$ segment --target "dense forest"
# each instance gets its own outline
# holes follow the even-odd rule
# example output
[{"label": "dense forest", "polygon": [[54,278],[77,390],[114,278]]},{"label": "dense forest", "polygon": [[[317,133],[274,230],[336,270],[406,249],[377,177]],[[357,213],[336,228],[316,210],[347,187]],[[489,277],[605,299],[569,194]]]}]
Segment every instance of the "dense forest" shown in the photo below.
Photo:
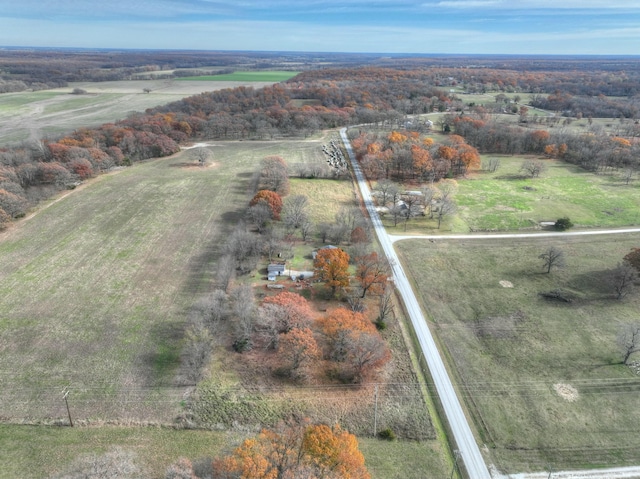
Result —
[{"label": "dense forest", "polygon": [[[293,59],[304,60],[301,73],[289,81],[258,89],[243,87],[203,93],[96,128],[81,128],[61,138],[44,140],[0,149],[0,225],[21,216],[40,199],[110,168],[177,152],[180,144],[201,138],[228,139],[271,139],[287,136],[308,136],[319,130],[357,124],[376,124],[390,128],[424,131],[427,123],[408,120],[407,115],[446,112],[437,122],[443,131],[457,135],[445,145],[425,145],[415,141],[395,142],[384,139],[377,154],[376,176],[386,176],[386,167],[401,177],[439,177],[463,173],[470,165],[477,165],[476,150],[482,153],[530,153],[565,159],[593,171],[615,168],[638,168],[639,145],[628,138],[640,136],[640,126],[632,121],[626,133],[613,137],[597,130],[584,135],[536,124],[541,119],[531,117],[510,127],[498,123],[484,108],[466,106],[455,92],[463,91],[533,92],[532,105],[576,117],[636,118],[640,100],[634,96],[640,89],[640,62],[628,60],[558,62],[542,59],[530,62],[530,70],[514,70],[527,62],[523,59],[497,58],[470,58],[423,58],[336,56],[331,67],[319,68],[314,59],[303,54],[279,55],[183,52],[46,52],[47,61],[42,62],[42,51],[34,51],[32,56],[7,50],[0,53],[0,67],[5,84],[18,81],[40,88],[44,79],[51,82],[107,78],[111,75],[185,67],[254,65],[280,68]],[[339,68],[335,65],[361,61],[367,65]],[[377,161],[385,155],[395,158],[390,164]],[[623,95],[627,98],[610,98],[605,95]],[[414,167],[421,162],[429,167]]]}]

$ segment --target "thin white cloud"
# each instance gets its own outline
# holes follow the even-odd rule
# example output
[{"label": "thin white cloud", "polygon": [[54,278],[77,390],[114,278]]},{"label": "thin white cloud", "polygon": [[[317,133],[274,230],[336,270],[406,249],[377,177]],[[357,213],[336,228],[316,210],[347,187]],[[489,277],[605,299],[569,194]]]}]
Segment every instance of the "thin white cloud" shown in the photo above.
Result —
[{"label": "thin white cloud", "polygon": [[[126,48],[239,50],[341,51],[387,53],[431,53],[576,54],[637,54],[640,35],[640,27],[604,28],[565,31],[559,28],[557,32],[541,34],[537,32],[491,33],[478,29],[463,28],[391,27],[321,25],[309,25],[286,22],[259,22],[253,21],[195,22],[188,25],[173,21],[150,23],[125,19],[118,24],[73,24],[62,21],[55,25],[42,20],[18,20],[3,30],[3,39],[14,45],[26,44],[13,39],[20,39],[24,31],[32,31],[33,46],[68,46]],[[168,31],[177,33],[168,36]]]}]

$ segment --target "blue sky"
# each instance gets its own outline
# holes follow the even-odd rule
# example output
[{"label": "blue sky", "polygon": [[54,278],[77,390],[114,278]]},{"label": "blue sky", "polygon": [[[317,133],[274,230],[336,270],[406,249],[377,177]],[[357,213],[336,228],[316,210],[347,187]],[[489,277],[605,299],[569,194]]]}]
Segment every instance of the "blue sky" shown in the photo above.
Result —
[{"label": "blue sky", "polygon": [[0,0],[0,45],[65,47],[288,51],[407,53],[537,54],[601,54],[640,55],[640,0],[342,0]]}]

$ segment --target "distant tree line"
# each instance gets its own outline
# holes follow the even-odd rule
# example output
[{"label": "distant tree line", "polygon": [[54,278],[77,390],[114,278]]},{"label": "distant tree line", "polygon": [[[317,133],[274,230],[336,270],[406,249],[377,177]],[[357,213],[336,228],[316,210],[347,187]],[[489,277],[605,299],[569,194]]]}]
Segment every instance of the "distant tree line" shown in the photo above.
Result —
[{"label": "distant tree line", "polygon": [[[375,124],[388,128],[401,125],[408,114],[450,110],[456,104],[449,94],[435,85],[449,86],[459,81],[464,83],[469,72],[458,69],[399,69],[375,67],[309,70],[286,82],[259,89],[241,87],[200,94],[92,129],[81,128],[61,138],[38,141],[0,149],[0,225],[23,215],[30,206],[60,189],[72,187],[80,181],[113,167],[176,153],[181,143],[202,138],[229,139],[269,139],[285,136],[307,136],[319,130],[354,124]],[[438,122],[442,130],[456,133],[447,144],[436,146],[401,140],[405,133],[395,133],[395,139],[382,139],[380,152],[366,152],[369,157],[376,156],[378,178],[392,175],[399,178],[458,175],[477,164],[477,150],[488,153],[535,153],[563,159],[593,170],[635,166],[639,145],[627,143],[621,138],[598,135],[572,135],[562,131],[552,134],[542,130],[529,131],[521,128],[497,125],[479,113],[468,115],[447,114]],[[104,70],[116,68],[139,68],[152,71],[158,68],[200,64],[205,60],[186,54],[175,57],[164,51],[152,57],[158,62],[144,66],[141,59],[151,57],[88,55],[82,60]],[[39,69],[37,60],[43,57],[3,52],[0,56],[0,66],[10,57],[14,70],[28,76],[29,68]],[[76,71],[79,66],[66,64],[71,58],[80,61],[77,56],[51,52],[51,62],[44,62],[48,69],[60,67],[64,71]],[[498,72],[503,75],[503,88],[512,74],[505,70],[487,71],[481,73],[482,81],[499,80]],[[222,54],[217,61],[229,67],[235,60]],[[542,79],[544,75],[536,74],[531,77]],[[313,171],[304,175],[318,176]]]},{"label": "distant tree line", "polygon": [[542,129],[531,129],[497,123],[490,119],[485,119],[477,115],[450,115],[444,121],[451,125],[452,130],[483,153],[506,154],[510,155],[523,153],[545,155],[551,158],[557,158],[577,165],[587,170],[596,172],[613,171],[621,168],[640,169],[640,144],[618,136],[611,136],[603,132],[573,133],[563,129],[553,132]]}]

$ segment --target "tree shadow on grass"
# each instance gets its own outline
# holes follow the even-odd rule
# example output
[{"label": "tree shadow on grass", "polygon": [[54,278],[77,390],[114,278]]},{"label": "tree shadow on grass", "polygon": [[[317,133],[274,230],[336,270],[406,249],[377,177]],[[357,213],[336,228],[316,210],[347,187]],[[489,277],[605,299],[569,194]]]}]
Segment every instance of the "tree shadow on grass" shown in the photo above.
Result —
[{"label": "tree shadow on grass", "polygon": [[177,321],[165,322],[151,325],[149,335],[152,339],[153,349],[141,353],[139,357],[140,370],[140,377],[144,379],[145,386],[150,387],[169,387],[174,386],[174,379],[180,365],[181,342],[184,334],[183,328],[179,325]]},{"label": "tree shadow on grass", "polygon": [[572,276],[569,282],[571,288],[582,291],[587,299],[615,299],[614,294],[614,290],[611,285],[610,274],[611,276],[611,270],[597,270]]},{"label": "tree shadow on grass", "polygon": [[507,174],[509,175],[504,175],[496,176],[495,179],[497,180],[501,180],[514,181],[531,179],[531,177],[527,175],[515,174]]}]

